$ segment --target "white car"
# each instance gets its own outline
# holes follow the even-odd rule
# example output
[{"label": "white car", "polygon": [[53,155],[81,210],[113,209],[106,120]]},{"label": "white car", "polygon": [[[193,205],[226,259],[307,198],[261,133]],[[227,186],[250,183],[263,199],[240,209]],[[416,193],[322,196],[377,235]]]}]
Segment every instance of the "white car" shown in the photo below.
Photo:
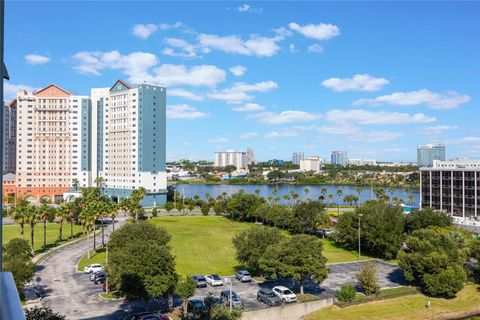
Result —
[{"label": "white car", "polygon": [[211,275],[206,275],[205,278],[207,283],[212,286],[221,286],[223,285],[223,281],[222,278],[215,274]]},{"label": "white car", "polygon": [[278,296],[282,301],[283,303],[287,302],[287,303],[291,302],[295,302],[297,301],[297,297],[289,288],[282,286],[275,286],[272,290],[274,294]]},{"label": "white car", "polygon": [[87,265],[84,269],[84,272],[88,274],[93,273],[99,271],[104,271],[104,269],[102,265],[98,264],[89,264],[91,265]]}]

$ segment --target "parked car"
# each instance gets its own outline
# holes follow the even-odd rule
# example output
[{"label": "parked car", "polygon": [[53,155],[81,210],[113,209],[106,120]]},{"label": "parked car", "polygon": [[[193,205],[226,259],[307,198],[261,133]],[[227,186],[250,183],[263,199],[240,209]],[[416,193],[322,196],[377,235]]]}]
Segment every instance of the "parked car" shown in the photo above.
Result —
[{"label": "parked car", "polygon": [[214,286],[221,286],[223,285],[223,281],[222,278],[215,274],[211,275],[209,275],[205,276],[206,281],[209,285]]},{"label": "parked car", "polygon": [[250,273],[246,270],[239,270],[235,275],[238,280],[242,282],[248,282],[252,281],[252,279]]},{"label": "parked car", "polygon": [[[221,298],[227,306],[230,305],[230,300],[231,298],[232,304],[234,307],[241,306],[243,305],[243,303],[239,296],[233,291],[227,290],[225,290],[221,292],[220,296]],[[231,293],[231,297],[230,298],[230,293]]]},{"label": "parked car", "polygon": [[187,312],[190,313],[198,313],[204,310],[205,308],[205,307],[204,303],[199,299],[196,298],[188,300],[187,307]]},{"label": "parked car", "polygon": [[204,276],[202,275],[195,275],[191,278],[195,281],[197,288],[203,287],[207,287],[207,282]]},{"label": "parked car", "polygon": [[93,282],[94,280],[94,284],[103,283],[107,280],[106,279],[107,276],[105,272],[98,272],[100,273],[96,273]]},{"label": "parked car", "polygon": [[296,296],[289,288],[282,286],[275,286],[272,290],[274,294],[278,296],[281,299],[282,303],[296,302],[297,301],[297,297]]},{"label": "parked car", "polygon": [[84,272],[88,274],[99,271],[103,271],[103,266],[99,264],[89,264],[91,265],[87,265],[84,269]]},{"label": "parked car", "polygon": [[149,312],[142,312],[144,313],[139,313],[132,316],[128,316],[123,320],[169,320],[169,317],[166,315],[161,315]]},{"label": "parked car", "polygon": [[98,271],[90,273],[89,277],[90,281],[94,281],[95,278],[98,274],[105,273],[104,270],[100,270],[102,271]]},{"label": "parked car", "polygon": [[322,229],[324,228],[315,230],[315,234],[318,236],[323,238],[331,236],[333,231],[332,229]]},{"label": "parked car", "polygon": [[223,300],[218,296],[209,295],[203,299],[203,301],[204,305],[208,307],[209,306],[218,305],[223,304]]},{"label": "parked car", "polygon": [[265,288],[260,288],[258,292],[257,293],[257,301],[262,302],[269,306],[271,306],[280,305],[282,302],[281,298],[274,294],[274,293],[271,289]]}]

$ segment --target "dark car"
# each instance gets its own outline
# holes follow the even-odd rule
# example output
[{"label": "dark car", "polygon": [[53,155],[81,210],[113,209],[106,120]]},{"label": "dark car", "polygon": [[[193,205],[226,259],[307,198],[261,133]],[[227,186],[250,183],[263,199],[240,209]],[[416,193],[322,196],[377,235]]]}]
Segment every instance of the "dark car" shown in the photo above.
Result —
[{"label": "dark car", "polygon": [[[226,305],[230,305],[230,299],[232,304],[232,306],[242,306],[243,304],[242,300],[240,298],[235,292],[229,290],[225,290],[221,292],[220,296]],[[231,299],[230,298],[230,292],[231,294]]]},{"label": "dark car", "polygon": [[94,280],[93,280],[95,284],[102,283],[104,283],[106,280],[106,275],[107,277],[106,273],[102,272],[103,273],[96,273],[94,277]]},{"label": "dark car", "polygon": [[167,320],[170,318],[166,315],[159,315],[154,313],[148,312],[142,312],[144,313],[134,314],[136,315],[126,317],[124,320]]},{"label": "dark car", "polygon": [[90,281],[94,281],[97,275],[104,274],[106,273],[103,271],[95,271],[97,272],[92,272],[89,277]]},{"label": "dark car", "polygon": [[209,295],[203,299],[203,302],[206,307],[223,304],[223,300],[218,296]]},{"label": "dark car", "polygon": [[246,270],[239,270],[235,275],[235,276],[239,281],[244,282],[248,282],[252,281],[252,279],[250,273]]},{"label": "dark car", "polygon": [[197,288],[203,287],[207,287],[207,282],[204,276],[202,275],[195,275],[191,278],[195,281]]},{"label": "dark car", "polygon": [[261,288],[257,293],[257,301],[262,302],[269,306],[281,305],[282,301],[281,300],[278,296],[274,294],[272,290],[267,288]]},{"label": "dark car", "polygon": [[197,313],[202,312],[205,308],[205,306],[202,300],[194,298],[195,299],[192,299],[188,300],[187,307],[187,312],[191,314],[192,313]]}]

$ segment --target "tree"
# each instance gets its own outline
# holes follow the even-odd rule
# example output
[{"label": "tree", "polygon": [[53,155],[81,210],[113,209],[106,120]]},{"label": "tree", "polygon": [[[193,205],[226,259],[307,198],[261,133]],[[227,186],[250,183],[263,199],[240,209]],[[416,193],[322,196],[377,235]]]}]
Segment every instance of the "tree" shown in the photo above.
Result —
[{"label": "tree", "polygon": [[27,222],[30,226],[31,234],[30,233],[31,239],[31,244],[32,250],[35,250],[34,245],[34,236],[35,226],[38,219],[38,212],[37,207],[36,207],[32,205],[30,206],[29,206],[27,211],[26,212],[26,220]]},{"label": "tree", "polygon": [[189,276],[188,276],[184,279],[179,281],[176,286],[176,292],[178,295],[182,300],[183,314],[186,315],[187,311],[188,299],[194,295],[197,289],[195,281]]},{"label": "tree", "polygon": [[143,187],[136,189],[133,190],[132,193],[129,198],[129,211],[131,212],[135,212],[135,220],[138,224],[139,216],[139,212],[141,208],[141,204],[146,194],[146,189]]},{"label": "tree", "polygon": [[399,252],[398,256],[399,262],[399,266],[403,269],[406,279],[414,282],[421,287],[423,291],[431,295],[453,297],[456,293],[462,289],[466,280],[466,273],[463,267],[466,260],[463,241],[454,235],[453,231],[447,229],[443,229],[437,228],[422,229],[414,231],[405,241],[406,247]]},{"label": "tree", "polygon": [[119,289],[127,298],[140,298],[146,301],[151,298],[161,298],[164,294],[173,294],[177,279],[177,275],[175,272],[175,263],[168,244],[170,240],[170,236],[165,230],[146,221],[142,221],[137,223],[125,225],[111,234],[111,239],[109,243],[109,279],[112,285]]},{"label": "tree", "polygon": [[78,186],[80,183],[80,182],[77,178],[73,178],[75,179],[72,179],[72,184],[76,192],[78,190]]},{"label": "tree", "polygon": [[253,221],[255,218],[254,213],[257,207],[263,203],[264,203],[264,199],[260,198],[255,195],[251,194],[246,194],[242,192],[239,192],[232,195],[228,200],[225,207],[225,212],[228,217],[234,220],[245,221]]},{"label": "tree", "polygon": [[219,215],[224,212],[224,203],[221,201],[216,201],[213,207],[213,209],[216,215]]},{"label": "tree", "polygon": [[300,294],[304,294],[304,280],[311,279],[319,283],[325,279],[328,273],[328,269],[326,266],[326,259],[323,255],[323,244],[321,240],[315,236],[303,235],[295,235],[289,238],[280,240],[275,244],[270,246],[266,249],[264,254],[260,259],[260,268],[270,273],[273,279],[280,277],[293,279],[300,282]]},{"label": "tree", "polygon": [[431,208],[425,208],[420,210],[415,210],[406,217],[406,230],[409,234],[414,231],[432,226],[444,227],[448,227],[453,225],[453,220],[451,216],[445,213],[435,211]]},{"label": "tree", "polygon": [[155,206],[151,211],[151,216],[153,217],[157,217],[158,215],[158,210]]},{"label": "tree", "polygon": [[242,309],[238,308],[234,308],[230,313],[229,307],[225,305],[218,305],[218,304],[211,307],[208,317],[209,320],[240,320],[242,317]]},{"label": "tree", "polygon": [[209,203],[205,202],[203,202],[201,206],[201,210],[202,214],[206,216],[208,215],[210,210],[210,206]]},{"label": "tree", "polygon": [[375,264],[372,262],[367,262],[361,266],[360,271],[356,275],[359,285],[367,296],[378,292],[379,288],[377,272]]},{"label": "tree", "polygon": [[171,212],[169,211],[173,210],[174,206],[174,203],[170,202],[168,202],[165,204],[165,208],[167,212]]},{"label": "tree", "polygon": [[63,225],[64,221],[68,219],[70,214],[68,206],[66,202],[62,203],[62,205],[61,203],[56,212],[56,215],[58,219],[60,225],[59,230],[59,238],[58,238],[61,242],[63,239]]},{"label": "tree", "polygon": [[38,212],[40,220],[43,222],[43,231],[44,229],[43,236],[43,248],[46,249],[46,228],[47,230],[46,224],[52,214],[53,213],[52,208],[49,207],[49,201],[44,198],[45,199],[41,199],[39,209],[38,207]]},{"label": "tree", "polygon": [[254,273],[258,273],[260,270],[259,261],[268,247],[278,242],[284,238],[279,229],[261,226],[254,226],[254,227],[236,234],[232,240],[234,246],[236,250],[236,257],[237,261],[245,266]]},{"label": "tree", "polygon": [[25,314],[26,320],[66,320],[65,316],[62,315],[58,313],[55,313],[51,308],[47,307],[42,307],[36,306],[32,308],[28,308],[25,310]]},{"label": "tree", "polygon": [[356,295],[356,291],[354,286],[351,284],[347,284],[342,286],[341,287],[338,291],[337,290],[336,296],[338,300],[342,302],[346,302],[353,301]]},{"label": "tree", "polygon": [[327,226],[331,223],[328,215],[325,210],[324,206],[321,202],[317,201],[307,201],[296,205],[292,210],[292,223],[291,230],[295,233],[299,233],[314,234],[318,226]]},{"label": "tree", "polygon": [[17,203],[13,209],[12,214],[12,218],[13,218],[15,222],[19,224],[21,228],[21,234],[22,240],[24,237],[24,226],[26,222],[27,224],[28,215],[27,213],[31,205],[26,198],[21,198]]},{"label": "tree", "polygon": [[32,250],[26,239],[14,238],[3,247],[2,257],[3,259],[3,270],[12,272],[12,273],[17,289],[21,298],[23,295],[23,286],[33,278],[35,271],[35,266],[31,260],[33,256]]}]

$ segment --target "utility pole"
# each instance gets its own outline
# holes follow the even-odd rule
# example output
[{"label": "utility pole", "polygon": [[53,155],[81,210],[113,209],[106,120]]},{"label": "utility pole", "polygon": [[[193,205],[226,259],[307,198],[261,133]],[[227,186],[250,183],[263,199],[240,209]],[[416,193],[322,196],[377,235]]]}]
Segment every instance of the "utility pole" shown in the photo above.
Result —
[{"label": "utility pole", "polygon": [[359,259],[361,256],[361,224],[360,226],[362,214],[359,214],[358,217],[358,253]]}]

